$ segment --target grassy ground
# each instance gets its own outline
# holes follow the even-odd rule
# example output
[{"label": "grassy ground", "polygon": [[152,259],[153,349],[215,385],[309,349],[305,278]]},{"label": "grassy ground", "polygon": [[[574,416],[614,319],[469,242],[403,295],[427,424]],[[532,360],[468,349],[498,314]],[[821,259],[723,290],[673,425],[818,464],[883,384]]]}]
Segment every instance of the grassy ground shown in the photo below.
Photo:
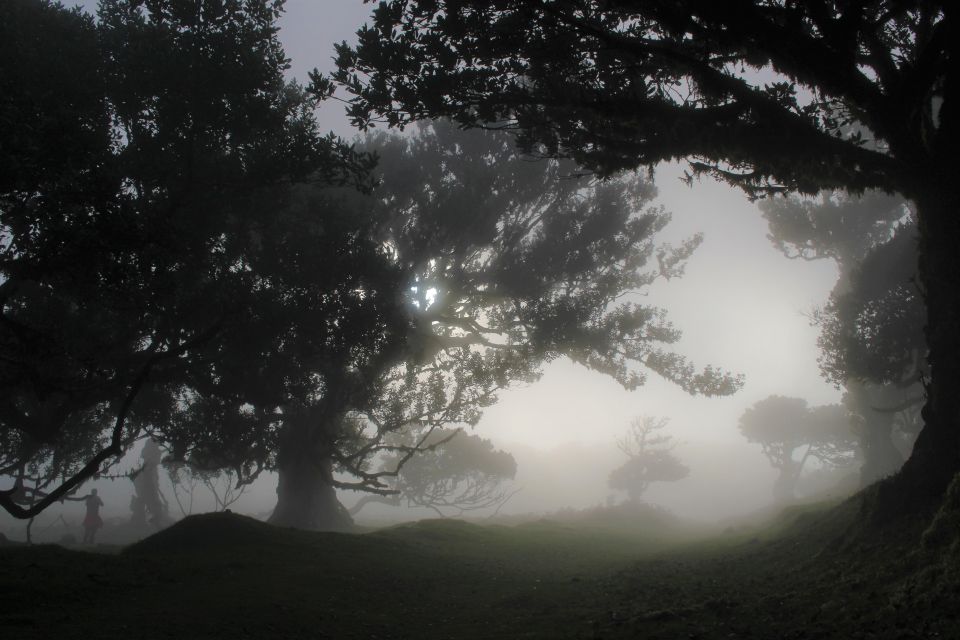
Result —
[{"label": "grassy ground", "polygon": [[583,518],[505,526],[482,526],[456,521],[425,521],[360,535],[306,533],[279,529],[230,513],[194,517],[126,549],[104,547],[93,553],[48,546],[0,548],[0,629],[4,638],[766,638],[958,638],[956,557],[942,549],[914,551],[926,523],[919,522],[851,543],[845,534],[857,517],[855,501],[838,506],[794,509],[763,531],[734,532],[700,541],[659,513],[598,512]]}]

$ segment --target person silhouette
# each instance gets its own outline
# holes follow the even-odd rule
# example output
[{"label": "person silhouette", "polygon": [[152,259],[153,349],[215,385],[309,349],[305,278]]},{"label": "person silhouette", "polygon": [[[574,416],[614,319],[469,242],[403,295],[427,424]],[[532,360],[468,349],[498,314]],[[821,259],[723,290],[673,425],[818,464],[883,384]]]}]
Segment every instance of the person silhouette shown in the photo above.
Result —
[{"label": "person silhouette", "polygon": [[99,510],[104,504],[98,495],[97,489],[92,489],[90,494],[83,499],[86,507],[86,514],[83,522],[83,526],[85,531],[83,541],[85,543],[93,544],[96,533],[99,528],[103,526],[103,521],[99,514]]}]

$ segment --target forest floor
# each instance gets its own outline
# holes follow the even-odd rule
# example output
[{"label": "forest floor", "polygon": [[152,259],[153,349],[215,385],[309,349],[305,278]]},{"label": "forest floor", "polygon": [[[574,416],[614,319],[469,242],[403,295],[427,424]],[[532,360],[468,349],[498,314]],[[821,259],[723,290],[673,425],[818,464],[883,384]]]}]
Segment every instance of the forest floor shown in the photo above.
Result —
[{"label": "forest floor", "polygon": [[870,535],[851,536],[860,505],[855,498],[842,504],[796,507],[764,526],[699,540],[660,511],[595,511],[578,518],[536,521],[513,526],[472,524],[453,520],[431,520],[360,534],[311,533],[280,529],[231,513],[191,517],[126,549],[99,545],[94,552],[51,545],[0,547],[0,637],[21,639],[212,638],[418,639],[423,638],[659,638],[663,639],[754,638],[960,638],[960,565],[955,520],[946,522],[946,544],[919,546],[927,522],[902,523]]}]

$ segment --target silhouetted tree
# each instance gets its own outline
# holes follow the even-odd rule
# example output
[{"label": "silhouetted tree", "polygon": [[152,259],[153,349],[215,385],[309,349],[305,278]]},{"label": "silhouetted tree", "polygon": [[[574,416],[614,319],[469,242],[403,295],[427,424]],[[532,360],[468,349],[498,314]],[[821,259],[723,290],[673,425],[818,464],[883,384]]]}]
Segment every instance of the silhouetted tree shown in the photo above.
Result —
[{"label": "silhouetted tree", "polygon": [[740,432],[751,442],[760,444],[770,464],[780,473],[772,489],[775,502],[793,501],[797,483],[808,459],[814,458],[824,465],[843,466],[851,464],[856,458],[857,446],[846,410],[841,405],[828,405],[810,408],[804,399],[779,396],[771,396],[756,403],[745,411],[740,418]]},{"label": "silhouetted tree", "polygon": [[[12,477],[14,486],[0,491],[0,504],[17,517],[29,517],[67,495],[123,453],[145,428],[167,422],[202,381],[239,375],[222,356],[228,350],[249,356],[242,364],[250,366],[265,336],[279,336],[296,319],[334,321],[333,309],[344,306],[336,294],[357,289],[341,258],[357,240],[356,223],[340,238],[332,238],[336,225],[323,228],[321,210],[298,230],[302,243],[319,238],[340,251],[323,253],[305,269],[330,289],[298,317],[286,318],[283,312],[294,306],[299,264],[287,247],[292,224],[277,232],[275,211],[290,209],[291,183],[362,183],[368,163],[335,140],[318,136],[309,101],[301,89],[282,79],[287,62],[275,33],[280,2],[251,0],[241,2],[104,0],[97,19],[43,0],[15,0],[0,4],[0,131],[0,301],[0,475]],[[380,318],[365,325],[357,319],[351,331],[381,331]],[[367,290],[363,305],[374,308],[378,298]],[[364,255],[380,255],[372,244]]]},{"label": "silhouetted tree", "polygon": [[[170,460],[187,462],[197,472],[232,471],[242,485],[250,482],[266,469],[281,469],[281,494],[289,489],[286,498],[306,501],[293,511],[311,519],[321,512],[328,517],[340,513],[328,472],[321,463],[332,454],[313,455],[317,449],[336,452],[353,440],[350,425],[341,426],[346,411],[375,381],[382,362],[402,341],[402,325],[408,318],[398,304],[402,296],[396,270],[367,230],[363,211],[344,206],[339,195],[322,190],[300,193],[288,209],[274,211],[276,245],[250,268],[272,284],[262,290],[243,329],[216,343],[217,350],[202,350],[189,384],[170,396],[178,399],[150,429],[170,446]],[[309,528],[343,528],[337,520],[314,524]]]},{"label": "silhouetted tree", "polygon": [[[657,308],[619,300],[627,293],[643,289],[661,275],[678,275],[699,237],[676,248],[654,245],[653,237],[669,220],[662,211],[648,205],[653,189],[643,180],[627,178],[602,183],[572,177],[577,168],[570,162],[528,162],[514,150],[509,136],[462,132],[440,121],[410,137],[374,136],[363,145],[379,154],[378,187],[370,196],[352,194],[354,208],[372,213],[376,237],[401,277],[394,290],[406,322],[393,324],[358,365],[355,347],[348,357],[305,360],[297,364],[323,383],[323,394],[308,385],[279,404],[262,403],[245,393],[228,396],[231,412],[263,417],[276,423],[275,459],[270,462],[279,471],[278,502],[270,521],[287,527],[341,529],[350,526],[349,515],[337,501],[335,490],[358,490],[384,496],[398,495],[398,474],[446,427],[475,424],[499,391],[517,382],[537,379],[544,364],[563,356],[610,376],[631,390],[643,382],[646,368],[694,393],[724,394],[739,386],[739,378],[709,367],[701,371],[665,348],[680,336]],[[217,460],[219,445],[196,457]],[[188,436],[204,432],[193,425],[186,430]],[[418,437],[404,435],[415,424]],[[657,266],[643,270],[653,256]]]},{"label": "silhouetted tree", "polygon": [[[617,180],[604,184],[563,178],[576,170],[572,164],[522,162],[503,137],[453,139],[454,129],[409,140],[382,140],[384,188],[369,200],[330,185],[367,186],[368,158],[317,134],[310,103],[296,85],[283,82],[286,60],[275,33],[280,2],[104,0],[96,20],[41,0],[18,0],[1,5],[5,120],[0,214],[4,235],[0,378],[1,474],[14,477],[14,487],[0,491],[0,504],[24,518],[69,494],[146,432],[169,448],[171,460],[232,471],[245,483],[267,468],[280,470],[276,523],[337,529],[349,521],[335,497],[337,487],[393,493],[386,483],[399,469],[370,471],[370,460],[397,452],[404,463],[421,448],[388,443],[388,437],[415,422],[433,428],[476,421],[500,388],[537,377],[543,364],[565,356],[634,388],[643,381],[643,366],[695,393],[728,393],[740,381],[711,367],[700,371],[664,347],[679,336],[657,308],[617,301],[661,275],[678,274],[698,238],[675,249],[651,242],[668,218],[645,206],[653,191],[642,180]],[[655,256],[658,268],[640,270]],[[72,62],[58,67],[61,52]]]},{"label": "silhouetted tree", "polygon": [[856,408],[855,412],[865,457],[860,480],[865,484],[892,473],[905,455],[894,444],[892,434],[908,447],[921,429],[920,408],[924,401],[928,371],[925,355],[927,350],[922,328],[927,320],[923,297],[916,280],[916,229],[911,223],[897,228],[889,241],[874,248],[851,275],[849,291],[835,293],[816,319],[820,327],[821,369],[835,385],[845,375],[847,392],[845,403]]},{"label": "silhouetted tree", "polygon": [[675,446],[672,437],[662,432],[667,426],[670,419],[645,416],[633,420],[626,435],[617,442],[619,449],[628,456],[628,461],[610,473],[608,484],[611,489],[626,492],[630,501],[635,504],[641,502],[642,496],[653,482],[670,482],[685,479],[689,474],[689,468],[680,461],[672,451]]},{"label": "silhouetted tree", "polygon": [[[916,204],[919,235],[919,277],[926,304],[930,375],[924,428],[898,480],[885,486],[877,515],[931,505],[960,467],[960,396],[953,391],[960,380],[960,334],[956,330],[960,306],[960,254],[953,245],[960,232],[960,193],[952,176],[957,104],[952,5],[943,1],[801,2],[743,0],[732,3],[694,1],[631,3],[582,0],[476,2],[468,0],[395,0],[378,5],[371,25],[360,30],[358,47],[338,46],[338,69],[333,79],[353,93],[349,113],[361,128],[377,120],[400,126],[419,118],[447,116],[466,127],[491,126],[516,130],[521,147],[550,156],[570,156],[605,175],[680,157],[690,159],[691,176],[712,175],[756,197],[790,190],[811,194],[825,188],[896,191]],[[334,91],[333,81],[314,75],[313,91],[322,96]]]},{"label": "silhouetted tree", "polygon": [[925,323],[925,308],[916,284],[916,227],[906,203],[900,198],[870,191],[859,198],[838,192],[821,194],[817,199],[786,198],[766,201],[760,205],[770,225],[770,238],[785,256],[809,260],[832,259],[839,268],[838,280],[827,304],[815,312],[814,321],[821,328],[819,361],[823,375],[836,386],[846,388],[844,400],[860,442],[863,459],[860,477],[862,487],[897,471],[905,459],[893,440],[912,440],[919,429],[917,409],[924,399],[920,381],[925,371],[925,344],[921,328]]},{"label": "silhouetted tree", "polygon": [[[408,447],[419,441],[424,451],[412,457],[401,466],[399,474],[388,484],[398,492],[389,496],[373,495],[363,496],[349,511],[354,516],[369,503],[380,503],[394,506],[423,507],[431,509],[442,516],[461,515],[466,512],[487,509],[497,510],[515,493],[503,486],[505,481],[513,479],[516,473],[516,462],[511,454],[494,448],[490,441],[473,434],[464,433],[460,430],[440,429],[434,431],[423,441],[420,429],[412,428],[397,435],[405,440]],[[381,463],[380,469],[392,469],[398,467],[399,455],[394,453]]]},{"label": "silhouetted tree", "polygon": [[75,476],[101,448],[101,409],[118,390],[114,380],[122,375],[119,370],[135,367],[116,352],[128,348],[137,329],[135,319],[128,314],[111,312],[127,291],[114,292],[97,286],[112,270],[119,271],[118,287],[133,275],[116,264],[108,248],[118,226],[89,214],[91,208],[114,209],[110,119],[106,103],[101,55],[92,19],[47,3],[20,0],[0,5],[0,60],[3,82],[0,100],[3,125],[0,129],[0,227],[3,233],[0,326],[0,381],[3,391],[0,406],[0,474],[14,477],[13,486],[0,494],[4,509],[22,517],[31,517],[59,496],[56,488],[61,478]]}]

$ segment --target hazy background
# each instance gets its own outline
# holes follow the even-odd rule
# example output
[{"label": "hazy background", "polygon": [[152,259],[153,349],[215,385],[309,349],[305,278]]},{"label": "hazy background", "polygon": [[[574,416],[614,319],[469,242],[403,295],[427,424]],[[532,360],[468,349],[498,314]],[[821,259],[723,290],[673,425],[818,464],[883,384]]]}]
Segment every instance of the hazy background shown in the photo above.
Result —
[{"label": "hazy background", "polygon": [[[685,277],[653,286],[645,301],[665,308],[684,336],[676,348],[700,366],[711,364],[746,375],[745,387],[733,397],[718,399],[695,398],[653,376],[638,392],[626,392],[612,380],[564,361],[549,366],[540,382],[503,393],[498,404],[489,410],[474,431],[514,454],[519,468],[514,486],[521,489],[502,509],[501,513],[543,513],[566,507],[582,507],[604,503],[610,493],[606,486],[608,473],[627,459],[614,445],[633,417],[646,414],[671,418],[669,433],[681,442],[674,451],[692,471],[684,481],[654,484],[644,498],[691,519],[712,520],[749,513],[770,504],[774,473],[757,445],[748,444],[738,431],[738,418],[747,407],[773,393],[802,397],[815,406],[839,401],[840,393],[820,378],[817,366],[816,329],[810,327],[807,312],[825,301],[837,275],[833,263],[788,260],[772,248],[761,213],[738,192],[707,180],[690,188],[680,182],[682,165],[661,165],[656,172],[659,201],[674,217],[661,239],[674,242],[701,231],[705,241],[688,263]],[[310,69],[332,70],[333,43],[349,40],[373,7],[356,0],[287,0],[280,36],[293,63],[289,75],[305,83]],[[129,517],[130,481],[101,479],[88,485],[98,487],[106,503],[105,516]],[[259,515],[273,508],[276,477],[263,477],[232,509]],[[355,135],[337,102],[330,101],[318,111],[321,126],[349,139]],[[431,512],[406,513],[385,507],[365,509],[359,519],[425,517]],[[62,508],[68,520],[81,521],[83,505],[75,502]],[[124,460],[117,472],[134,467],[139,450]],[[213,507],[201,495],[194,512]],[[166,485],[172,516],[180,516]],[[97,2],[88,0],[80,5],[93,10]],[[57,518],[53,510],[37,521]],[[344,503],[352,503],[356,497],[344,494]]]},{"label": "hazy background", "polygon": [[[811,327],[806,313],[825,301],[837,277],[833,263],[787,260],[766,239],[767,227],[756,206],[738,192],[709,180],[688,187],[680,181],[685,166],[677,164],[657,167],[658,202],[674,215],[663,240],[675,241],[702,231],[706,237],[689,263],[684,278],[657,283],[646,300],[667,309],[674,324],[685,333],[676,349],[701,365],[712,364],[746,375],[745,387],[732,398],[694,398],[654,376],[637,392],[626,392],[612,380],[565,361],[552,364],[538,383],[503,393],[499,404],[488,410],[475,431],[515,455],[518,463],[517,485],[524,488],[503,508],[503,512],[544,510],[593,504],[605,500],[607,474],[627,458],[616,449],[614,440],[625,431],[631,418],[644,413],[671,418],[670,431],[682,443],[675,451],[691,469],[690,477],[678,482],[654,484],[645,497],[684,516],[707,520],[753,511],[769,503],[774,473],[757,445],[748,444],[737,429],[738,417],[749,406],[773,393],[803,397],[812,405],[839,402],[840,393],[821,379],[817,368],[816,329]],[[354,33],[373,7],[353,0],[288,0],[280,34],[292,63],[291,75],[304,81],[309,69],[332,70],[333,42],[354,41]],[[355,135],[337,102],[329,102],[320,112],[321,124],[348,138]]]}]

